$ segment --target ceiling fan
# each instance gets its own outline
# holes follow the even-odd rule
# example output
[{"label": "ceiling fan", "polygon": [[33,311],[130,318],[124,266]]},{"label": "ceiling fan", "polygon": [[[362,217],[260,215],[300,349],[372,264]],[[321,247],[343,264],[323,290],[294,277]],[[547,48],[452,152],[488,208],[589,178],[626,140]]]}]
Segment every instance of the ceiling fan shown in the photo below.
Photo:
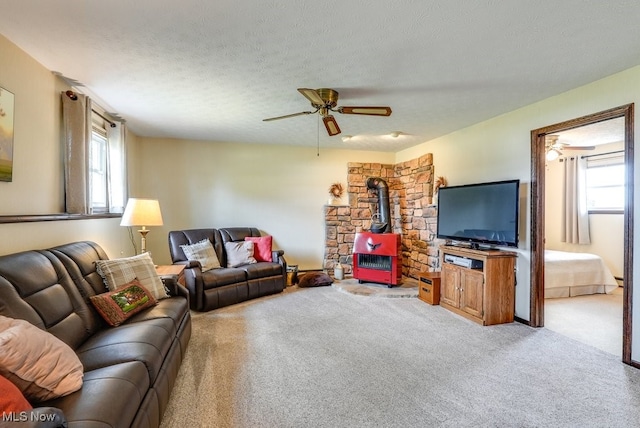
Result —
[{"label": "ceiling fan", "polygon": [[263,121],[270,121],[283,119],[303,115],[319,113],[322,117],[323,123],[330,137],[341,133],[341,131],[334,117],[330,112],[335,112],[343,114],[351,114],[381,116],[390,116],[392,112],[391,108],[387,106],[337,106],[338,97],[339,95],[337,91],[327,88],[316,89],[298,88],[297,90],[306,98],[310,101],[312,106],[316,110],[310,111],[305,111],[282,116],[263,119]]},{"label": "ceiling fan", "polygon": [[545,151],[547,160],[552,161],[556,159],[563,154],[562,151],[565,150],[594,150],[596,146],[573,146],[568,143],[559,141],[559,135],[545,135]]}]

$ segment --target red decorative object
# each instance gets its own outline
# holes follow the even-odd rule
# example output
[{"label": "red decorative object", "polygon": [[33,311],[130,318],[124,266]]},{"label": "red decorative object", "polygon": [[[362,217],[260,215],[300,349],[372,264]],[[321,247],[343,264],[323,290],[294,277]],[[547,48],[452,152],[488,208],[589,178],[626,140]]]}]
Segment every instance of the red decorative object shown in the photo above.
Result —
[{"label": "red decorative object", "polygon": [[378,234],[369,232],[356,233],[353,252],[353,277],[359,280],[360,283],[365,281],[386,284],[390,287],[401,284],[402,278],[401,239],[401,234],[387,233],[382,233]]}]

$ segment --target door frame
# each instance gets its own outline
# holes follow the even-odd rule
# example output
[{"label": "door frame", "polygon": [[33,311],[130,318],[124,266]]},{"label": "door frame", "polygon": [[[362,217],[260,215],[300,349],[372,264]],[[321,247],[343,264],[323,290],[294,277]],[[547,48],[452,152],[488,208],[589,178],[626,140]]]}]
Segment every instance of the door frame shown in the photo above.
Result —
[{"label": "door frame", "polygon": [[624,279],[623,302],[623,338],[622,361],[640,368],[640,363],[633,363],[631,359],[632,331],[633,257],[633,220],[634,134],[634,103],[629,104],[537,129],[531,131],[531,146],[530,235],[531,239],[530,278],[531,283],[530,306],[530,326],[535,327],[544,327],[544,262],[545,230],[544,226],[545,212],[545,170],[546,166],[545,151],[545,136],[551,134],[620,117],[625,117],[625,146],[626,196],[624,215],[624,266],[623,273]]}]

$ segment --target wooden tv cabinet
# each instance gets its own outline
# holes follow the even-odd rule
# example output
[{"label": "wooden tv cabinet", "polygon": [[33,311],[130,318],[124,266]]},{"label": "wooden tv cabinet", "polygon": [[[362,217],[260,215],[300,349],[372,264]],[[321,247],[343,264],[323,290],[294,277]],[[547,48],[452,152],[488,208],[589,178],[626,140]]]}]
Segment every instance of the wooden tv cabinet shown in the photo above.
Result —
[{"label": "wooden tv cabinet", "polygon": [[[515,305],[515,263],[517,254],[513,252],[492,249],[488,250],[477,250],[461,247],[444,245],[440,247],[441,277],[440,303],[443,307],[471,320],[483,325],[490,325],[513,322]],[[474,267],[465,267],[447,260],[447,255],[463,258],[465,262],[473,261]]]}]

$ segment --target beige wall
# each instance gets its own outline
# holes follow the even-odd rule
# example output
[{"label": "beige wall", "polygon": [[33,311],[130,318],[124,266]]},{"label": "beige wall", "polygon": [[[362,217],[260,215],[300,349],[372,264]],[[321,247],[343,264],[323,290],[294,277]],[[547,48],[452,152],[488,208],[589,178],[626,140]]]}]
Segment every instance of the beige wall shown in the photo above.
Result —
[{"label": "beige wall", "polygon": [[[65,88],[60,80],[49,71],[0,35],[0,86],[12,92],[15,97],[14,149],[13,182],[0,182],[0,215],[51,214],[64,211],[63,163],[60,133],[60,91]],[[43,248],[79,240],[93,240],[101,244],[111,257],[133,251],[125,230],[119,226],[119,219],[103,219],[7,224],[0,224],[0,255],[28,249]]]},{"label": "beige wall", "polygon": [[284,250],[288,263],[299,265],[299,269],[321,269],[324,252],[324,216],[323,207],[329,200],[328,189],[333,182],[341,182],[346,188],[347,162],[370,162],[393,163],[394,153],[352,151],[320,148],[320,156],[316,156],[316,148],[277,146],[257,146],[248,144],[188,141],[140,138],[136,162],[136,179],[141,185],[132,188],[132,196],[155,198],[160,200],[164,223],[163,227],[152,230],[149,234],[148,247],[157,263],[170,263],[166,236],[169,231],[190,228],[214,228],[240,226],[253,226],[274,237],[274,247]]}]

